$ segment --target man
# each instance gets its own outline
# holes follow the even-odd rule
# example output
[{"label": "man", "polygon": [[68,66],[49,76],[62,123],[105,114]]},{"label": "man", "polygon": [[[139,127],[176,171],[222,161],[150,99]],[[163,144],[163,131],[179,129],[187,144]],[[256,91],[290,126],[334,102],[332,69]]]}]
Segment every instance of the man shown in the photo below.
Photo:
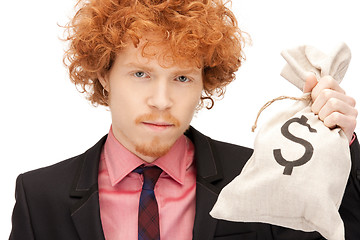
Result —
[{"label": "man", "polygon": [[[252,153],[251,149],[212,140],[189,126],[194,113],[199,108],[214,95],[222,95],[225,86],[232,81],[243,59],[242,50],[245,35],[239,29],[232,13],[221,1],[137,1],[91,0],[79,3],[80,9],[68,26],[70,46],[66,54],[71,80],[88,92],[88,98],[92,103],[109,106],[112,118],[112,123],[109,133],[85,153],[54,165],[20,175],[17,180],[16,203],[13,214],[13,226],[10,239],[109,239],[181,239],[322,239],[318,233],[306,233],[261,223],[237,223],[213,219],[209,214],[221,189],[238,174]],[[340,211],[345,225],[346,239],[360,239],[360,206],[360,190],[357,172],[360,167],[360,146],[354,134],[357,113],[354,100],[346,94],[331,77],[325,77],[318,82],[310,76],[304,90],[308,92],[312,91],[313,110],[328,127],[340,126],[348,138],[352,154],[352,170]],[[151,202],[154,207],[148,223],[151,229],[142,229],[140,221],[143,212],[142,199],[144,190],[156,197]],[[160,169],[154,190],[145,187],[146,170]]]}]

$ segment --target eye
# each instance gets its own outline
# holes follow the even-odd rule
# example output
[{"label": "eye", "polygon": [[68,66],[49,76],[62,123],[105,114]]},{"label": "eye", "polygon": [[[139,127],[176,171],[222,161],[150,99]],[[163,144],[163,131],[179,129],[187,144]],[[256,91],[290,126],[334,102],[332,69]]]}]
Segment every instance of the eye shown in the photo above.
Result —
[{"label": "eye", "polygon": [[176,80],[182,82],[188,82],[191,80],[187,77],[182,75],[183,76],[180,76],[176,77]]},{"label": "eye", "polygon": [[143,78],[147,77],[147,74],[145,72],[139,71],[137,72],[136,73],[135,71],[134,76],[138,78]]}]

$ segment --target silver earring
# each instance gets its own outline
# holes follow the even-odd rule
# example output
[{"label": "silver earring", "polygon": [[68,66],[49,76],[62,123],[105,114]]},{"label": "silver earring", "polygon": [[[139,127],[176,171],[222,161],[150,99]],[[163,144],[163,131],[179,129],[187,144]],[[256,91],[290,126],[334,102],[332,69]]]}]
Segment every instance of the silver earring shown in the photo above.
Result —
[{"label": "silver earring", "polygon": [[105,89],[103,87],[102,91],[103,97],[106,98],[107,98],[106,94],[105,93]]}]

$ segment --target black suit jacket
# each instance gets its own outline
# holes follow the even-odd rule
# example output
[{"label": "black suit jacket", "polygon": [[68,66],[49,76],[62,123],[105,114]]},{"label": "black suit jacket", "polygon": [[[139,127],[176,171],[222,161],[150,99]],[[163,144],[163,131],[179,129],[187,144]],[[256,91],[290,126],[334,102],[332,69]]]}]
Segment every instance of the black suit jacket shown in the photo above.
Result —
[{"label": "black suit jacket", "polygon": [[[12,219],[13,225],[10,240],[79,240],[103,240],[104,238],[100,216],[97,178],[98,178],[98,168],[101,150],[107,136],[106,136],[83,154],[61,162],[54,165],[22,174],[17,178],[16,193],[16,201]],[[253,150],[247,148],[212,140],[191,127],[185,134],[191,139],[195,146],[195,157],[197,170],[196,201],[196,213],[193,234],[193,239],[200,240],[216,239],[221,240],[229,240],[233,239],[242,240],[304,240],[323,239],[317,232],[307,233],[261,223],[239,223],[213,219],[209,213],[215,203],[221,189],[238,175],[246,162],[252,154]],[[340,212],[345,224],[346,240],[360,240],[360,188],[359,184],[360,174],[359,166],[360,158],[359,142],[355,141],[352,146],[351,150],[353,165]]]}]

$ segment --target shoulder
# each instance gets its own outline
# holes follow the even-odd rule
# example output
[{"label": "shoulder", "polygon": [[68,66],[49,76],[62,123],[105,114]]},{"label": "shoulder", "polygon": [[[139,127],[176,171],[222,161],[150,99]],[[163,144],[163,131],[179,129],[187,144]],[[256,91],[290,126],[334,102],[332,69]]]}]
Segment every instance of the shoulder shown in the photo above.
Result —
[{"label": "shoulder", "polygon": [[240,155],[241,157],[246,159],[246,160],[252,155],[253,151],[253,149],[238,145],[230,143],[220,141],[209,138],[209,140],[211,144],[216,151],[216,152],[222,156],[226,156],[227,159],[237,158],[238,159]]},{"label": "shoulder", "polygon": [[[17,186],[20,186],[30,193],[34,192],[41,197],[41,194],[69,192],[75,182],[82,171],[96,170],[98,168],[99,156],[106,138],[106,135],[92,147],[83,153],[74,157],[67,159],[52,165],[30,171],[19,175],[17,182]],[[87,169],[83,169],[86,164]]]},{"label": "shoulder", "polygon": [[229,182],[238,175],[239,175],[245,165],[252,155],[253,153],[253,149],[233,144],[215,140],[209,138],[209,142],[211,143],[214,155],[217,160],[221,163],[221,167],[223,174],[224,182],[225,184]]},{"label": "shoulder", "polygon": [[221,141],[215,140],[203,134],[191,126],[185,134],[187,136],[192,140],[195,146],[197,151],[207,150],[216,156],[212,156],[214,157],[219,158],[223,161],[229,161],[231,162],[235,160],[240,161],[247,161],[252,154],[253,153],[253,149]]},{"label": "shoulder", "polygon": [[28,181],[40,183],[42,182],[46,182],[46,180],[57,178],[66,178],[66,176],[72,175],[72,174],[78,167],[81,163],[81,159],[83,158],[84,152],[83,154],[64,160],[55,164],[37,169],[32,170],[21,174],[20,176]]},{"label": "shoulder", "polygon": [[78,156],[70,158],[50,166],[44,167],[20,174],[17,179],[17,191],[23,191],[26,195],[28,200],[36,204],[44,204],[43,200],[44,201],[59,200],[65,196],[64,193],[69,192],[72,184],[76,175],[77,170],[81,163],[82,154]]},{"label": "shoulder", "polygon": [[222,185],[226,184],[239,174],[244,166],[251,156],[253,152],[253,150],[249,148],[241,146],[212,139],[209,137],[201,133],[192,127],[190,127],[188,131],[185,133],[193,142],[195,146],[195,154],[197,169],[201,176],[209,176],[208,181],[216,180],[218,184],[222,186]]}]

